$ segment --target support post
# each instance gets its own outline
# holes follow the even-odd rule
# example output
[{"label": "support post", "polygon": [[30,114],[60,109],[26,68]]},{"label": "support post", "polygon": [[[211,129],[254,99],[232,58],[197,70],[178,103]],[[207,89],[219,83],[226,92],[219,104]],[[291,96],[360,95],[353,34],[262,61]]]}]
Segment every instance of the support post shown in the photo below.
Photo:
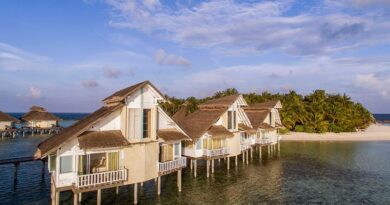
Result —
[{"label": "support post", "polygon": [[246,153],[246,164],[249,164],[249,150],[247,150]]},{"label": "support post", "polygon": [[194,176],[196,179],[197,175],[197,160],[194,160]]},{"label": "support post", "polygon": [[209,176],[210,162],[209,160],[206,161],[206,165],[207,173],[206,171],[207,175],[207,179]]},{"label": "support post", "polygon": [[78,193],[74,192],[73,197],[73,203],[74,205],[78,205]]},{"label": "support post", "polygon": [[53,183],[51,183],[51,205],[56,205],[56,193],[55,188]]},{"label": "support post", "polygon": [[117,186],[116,189],[116,195],[120,194],[119,193],[119,186]]},{"label": "support post", "polygon": [[56,191],[55,196],[55,204],[58,205],[60,204],[60,192],[58,191]]},{"label": "support post", "polygon": [[79,195],[78,198],[79,204],[81,204],[82,198],[82,192],[81,192],[77,195]]},{"label": "support post", "polygon": [[278,155],[280,158],[280,141],[278,141]]},{"label": "support post", "polygon": [[230,168],[230,157],[227,157],[227,170],[231,169]]},{"label": "support post", "polygon": [[181,184],[182,175],[181,172],[182,172],[181,168],[179,171],[178,169],[177,176],[177,181],[178,191],[181,192],[181,190],[182,184],[181,186],[182,182]]},{"label": "support post", "polygon": [[193,168],[193,161],[194,160],[190,159],[190,170],[194,169]]},{"label": "support post", "polygon": [[138,197],[137,190],[138,192],[137,184],[136,182],[134,185],[134,204],[137,204],[138,202]]},{"label": "support post", "polygon": [[250,157],[252,161],[253,158],[253,148],[250,148]]},{"label": "support post", "polygon": [[211,170],[213,174],[214,172],[214,160],[211,160]]},{"label": "support post", "polygon": [[101,205],[101,189],[98,189],[97,192],[97,205]]},{"label": "support post", "polygon": [[235,156],[235,167],[239,166],[238,165],[238,156]]},{"label": "support post", "polygon": [[158,176],[157,181],[157,195],[159,196],[161,193],[161,176]]},{"label": "support post", "polygon": [[262,157],[262,147],[260,144],[259,149],[259,159],[261,163]]},{"label": "support post", "polygon": [[245,151],[242,151],[242,161],[244,165],[245,163]]}]

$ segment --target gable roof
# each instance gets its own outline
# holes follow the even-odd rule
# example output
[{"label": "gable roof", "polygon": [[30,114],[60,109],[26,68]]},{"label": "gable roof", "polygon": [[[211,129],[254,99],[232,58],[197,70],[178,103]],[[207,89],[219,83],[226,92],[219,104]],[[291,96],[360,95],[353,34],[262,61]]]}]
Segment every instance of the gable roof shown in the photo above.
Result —
[{"label": "gable roof", "polygon": [[201,109],[196,111],[188,116],[182,120],[177,122],[180,127],[185,130],[185,131],[192,139],[196,139],[201,138],[203,134],[207,132],[212,125],[216,123],[221,116],[226,112],[228,108],[221,108],[219,109]]},{"label": "gable roof", "polygon": [[253,127],[253,128],[258,129],[264,121],[270,112],[270,110],[255,110],[245,109],[245,112],[249,119]]},{"label": "gable roof", "polygon": [[77,122],[71,126],[65,129],[58,134],[52,136],[40,143],[36,152],[34,156],[36,158],[42,158],[49,154],[54,150],[60,146],[66,141],[76,136],[80,135],[92,127],[96,123],[113,112],[120,108],[122,108],[123,104],[119,104],[114,106],[104,106],[87,116],[83,119]]},{"label": "gable roof", "polygon": [[253,128],[243,123],[239,123],[238,126],[239,130],[244,131],[248,134],[254,134],[256,133],[256,129]]},{"label": "gable roof", "polygon": [[106,148],[113,147],[121,147],[126,146],[130,144],[124,136],[120,130],[111,130],[109,131],[88,131],[79,136],[78,137],[79,145],[81,149]]},{"label": "gable roof", "polygon": [[0,121],[7,122],[17,122],[20,121],[16,118],[8,114],[1,111],[0,112]]},{"label": "gable roof", "polygon": [[166,129],[159,129],[157,132],[157,136],[165,141],[169,141],[186,140],[191,140],[190,138],[181,132],[174,128],[168,128]]},{"label": "gable roof", "polygon": [[241,95],[239,94],[235,94],[237,95],[232,95],[219,98],[210,100],[203,103],[198,106],[200,109],[205,108],[223,108],[230,107]]},{"label": "gable roof", "polygon": [[45,108],[38,106],[32,106],[30,109],[30,111],[22,116],[21,119],[25,121],[59,121],[62,120],[58,117],[48,112],[47,111]]},{"label": "gable roof", "polygon": [[235,135],[223,126],[221,125],[212,125],[207,131],[207,133],[211,135],[212,138],[219,138],[232,137]]},{"label": "gable roof", "polygon": [[144,81],[142,82],[141,82],[123,89],[117,91],[108,97],[103,100],[103,102],[107,104],[112,103],[123,102],[125,98],[133,93],[139,89],[146,85],[149,85],[155,90],[162,96],[165,96],[149,81]]}]

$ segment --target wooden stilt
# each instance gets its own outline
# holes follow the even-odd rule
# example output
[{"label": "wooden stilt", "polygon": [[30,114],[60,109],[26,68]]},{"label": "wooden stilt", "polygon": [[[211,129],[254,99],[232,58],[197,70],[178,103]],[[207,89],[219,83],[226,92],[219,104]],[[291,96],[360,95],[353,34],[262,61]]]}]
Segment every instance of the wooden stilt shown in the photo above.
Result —
[{"label": "wooden stilt", "polygon": [[56,205],[56,193],[55,188],[53,183],[51,183],[51,205]]},{"label": "wooden stilt", "polygon": [[235,156],[235,167],[239,166],[238,165],[238,156]]},{"label": "wooden stilt", "polygon": [[190,159],[190,170],[194,169],[193,168],[193,161],[194,160]]},{"label": "wooden stilt", "polygon": [[230,168],[230,157],[227,157],[227,170],[231,169]]},{"label": "wooden stilt", "polygon": [[59,203],[60,201],[60,193],[58,190],[55,194],[55,204],[57,205],[61,204]]},{"label": "wooden stilt", "polygon": [[160,195],[161,193],[161,176],[159,176],[157,180],[157,195]]},{"label": "wooden stilt", "polygon": [[197,173],[197,160],[194,160],[194,176],[196,179]]},{"label": "wooden stilt", "polygon": [[120,194],[119,193],[119,186],[117,186],[116,189],[116,195]]},{"label": "wooden stilt", "polygon": [[206,161],[206,165],[207,173],[206,171],[207,175],[207,179],[209,176],[210,162],[209,160]]},{"label": "wooden stilt", "polygon": [[280,140],[278,143],[278,155],[280,158]]},{"label": "wooden stilt", "polygon": [[259,159],[261,163],[262,157],[262,146],[259,146]]},{"label": "wooden stilt", "polygon": [[82,198],[82,193],[81,192],[77,195],[79,195],[78,198],[79,204],[81,204]]},{"label": "wooden stilt", "polygon": [[181,175],[182,170],[180,170],[182,169],[178,170],[177,175],[177,181],[178,191],[181,192],[182,182],[181,183],[182,177],[182,173]]},{"label": "wooden stilt", "polygon": [[97,205],[101,205],[101,189],[98,189],[97,192]]},{"label": "wooden stilt", "polygon": [[253,148],[250,148],[250,157],[252,161],[253,158]]},{"label": "wooden stilt", "polygon": [[135,183],[134,186],[134,204],[137,204],[138,202],[138,196],[137,192],[138,190],[137,185],[139,184]]},{"label": "wooden stilt", "polygon": [[74,205],[78,205],[78,201],[79,203],[78,198],[78,193],[74,192],[73,197],[73,203]]},{"label": "wooden stilt", "polygon": [[249,150],[245,151],[247,152],[246,155],[246,163],[248,166],[249,162]]},{"label": "wooden stilt", "polygon": [[219,157],[218,161],[219,165],[218,165],[219,167],[221,163],[221,159]]},{"label": "wooden stilt", "polygon": [[214,160],[211,160],[211,170],[213,174],[214,172]]},{"label": "wooden stilt", "polygon": [[245,151],[242,151],[242,161],[244,165],[245,163]]}]

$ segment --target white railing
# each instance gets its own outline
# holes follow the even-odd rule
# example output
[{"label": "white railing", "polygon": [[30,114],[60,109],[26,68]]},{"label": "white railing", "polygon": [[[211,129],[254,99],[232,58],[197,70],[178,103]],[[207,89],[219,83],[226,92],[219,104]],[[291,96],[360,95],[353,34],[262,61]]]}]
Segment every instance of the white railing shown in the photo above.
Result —
[{"label": "white railing", "polygon": [[158,165],[160,174],[161,172],[165,172],[180,168],[182,168],[186,167],[186,163],[187,161],[186,157],[181,157],[179,158],[171,161],[163,162],[159,162]]},{"label": "white railing", "polygon": [[77,188],[87,187],[105,184],[110,184],[110,183],[126,181],[128,173],[127,174],[127,169],[122,169],[122,170],[103,172],[90,174],[80,175],[77,176],[77,180],[76,184]]},{"label": "white railing", "polygon": [[241,146],[241,151],[244,151],[250,149],[252,146],[251,142],[245,142],[247,143],[242,143]]},{"label": "white railing", "polygon": [[208,157],[212,157],[224,155],[228,154],[228,149],[226,148],[220,148],[218,149],[214,149],[210,150],[206,149],[203,150],[203,155],[204,155]]},{"label": "white railing", "polygon": [[268,135],[266,136],[265,136],[261,138],[256,138],[256,143],[259,144],[272,144],[277,143],[278,140],[278,136],[274,135]]}]

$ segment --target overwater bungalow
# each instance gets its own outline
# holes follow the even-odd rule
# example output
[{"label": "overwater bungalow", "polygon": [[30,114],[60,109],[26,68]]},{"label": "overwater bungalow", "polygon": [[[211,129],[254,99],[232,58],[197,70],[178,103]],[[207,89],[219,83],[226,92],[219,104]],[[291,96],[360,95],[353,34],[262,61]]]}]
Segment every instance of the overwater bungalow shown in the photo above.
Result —
[{"label": "overwater bungalow", "polygon": [[186,158],[182,157],[181,148],[183,141],[191,141],[188,135],[160,108],[159,103],[165,100],[162,93],[149,81],[144,81],[116,92],[102,101],[104,105],[99,109],[58,134],[51,137],[39,144],[34,157],[41,159],[47,157],[49,170],[51,174],[51,190],[52,204],[58,204],[60,191],[72,190],[74,194],[74,204],[78,204],[81,200],[83,192],[97,191],[97,203],[101,204],[101,190],[109,188],[116,188],[117,195],[120,186],[129,185],[134,185],[134,203],[137,203],[137,196],[138,186],[149,180],[157,180],[157,194],[160,194],[161,184],[161,177],[177,171],[177,180],[178,190],[181,191],[181,173],[186,164]]},{"label": "overwater bungalow", "polygon": [[29,112],[22,116],[21,119],[26,123],[25,125],[26,127],[35,128],[50,128],[57,127],[58,123],[61,119],[58,117],[48,112],[45,108],[38,106],[32,106]]},{"label": "overwater bungalow", "polygon": [[[282,105],[280,101],[266,101],[268,102],[254,104],[249,106],[245,108],[245,112],[250,120],[252,125],[257,131],[256,137],[255,141],[257,146],[268,146],[268,150],[272,152],[275,150],[275,146],[277,145],[279,146],[280,135],[279,134],[279,129],[283,127],[282,124],[279,113],[279,109],[281,109]],[[280,150],[280,147],[277,148]]]},{"label": "overwater bungalow", "polygon": [[8,114],[1,111],[0,112],[0,131],[2,131],[14,128],[16,123],[19,121],[18,119]]},{"label": "overwater bungalow", "polygon": [[242,149],[242,137],[239,124],[244,131],[245,132],[251,132],[252,130],[249,119],[246,116],[242,107],[247,106],[247,105],[241,94],[229,96],[211,100],[199,105],[199,110],[187,115],[185,106],[183,107],[172,117],[189,135],[192,139],[192,142],[186,142],[184,145],[183,154],[190,159],[192,169],[194,166],[194,175],[197,176],[197,160],[206,160],[207,176],[209,178],[210,167],[211,165],[211,172],[214,173],[214,160],[219,160],[223,158],[227,160],[227,167],[229,170],[230,164],[230,157],[235,157],[236,163],[237,165],[237,156],[247,149]]}]

